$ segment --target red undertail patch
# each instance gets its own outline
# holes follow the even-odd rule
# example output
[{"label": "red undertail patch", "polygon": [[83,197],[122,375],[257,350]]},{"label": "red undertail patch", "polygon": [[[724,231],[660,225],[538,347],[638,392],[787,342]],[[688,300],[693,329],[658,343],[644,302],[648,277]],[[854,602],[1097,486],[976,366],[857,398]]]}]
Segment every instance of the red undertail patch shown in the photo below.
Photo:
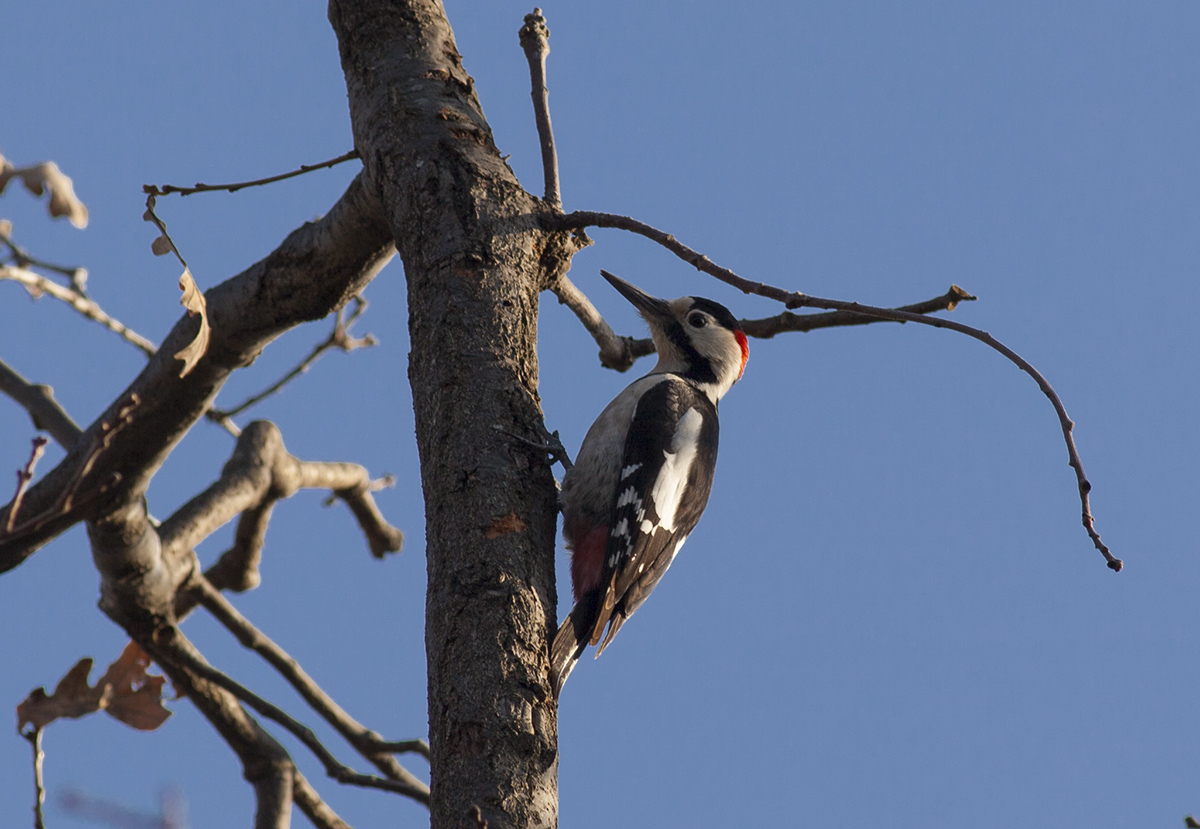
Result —
[{"label": "red undertail patch", "polygon": [[577,602],[580,597],[599,586],[602,573],[608,533],[606,527],[602,525],[585,532],[576,533],[572,546],[571,573],[574,598]]}]

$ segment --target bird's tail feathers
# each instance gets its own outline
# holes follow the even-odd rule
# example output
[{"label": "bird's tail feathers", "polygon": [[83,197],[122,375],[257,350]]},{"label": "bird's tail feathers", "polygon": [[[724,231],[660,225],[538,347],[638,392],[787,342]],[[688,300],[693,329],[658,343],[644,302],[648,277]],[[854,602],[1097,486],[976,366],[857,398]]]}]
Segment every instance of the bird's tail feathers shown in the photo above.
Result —
[{"label": "bird's tail feathers", "polygon": [[576,604],[558,629],[551,646],[550,680],[555,700],[559,697],[562,687],[588,644],[597,604],[599,590],[584,595]]}]

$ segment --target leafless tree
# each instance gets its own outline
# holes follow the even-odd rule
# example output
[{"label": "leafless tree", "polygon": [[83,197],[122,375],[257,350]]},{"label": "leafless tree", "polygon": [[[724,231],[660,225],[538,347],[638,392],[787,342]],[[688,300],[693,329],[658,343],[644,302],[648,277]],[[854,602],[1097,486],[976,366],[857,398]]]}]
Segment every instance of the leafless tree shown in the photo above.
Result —
[{"label": "leafless tree", "polygon": [[[433,826],[553,827],[557,822],[557,708],[548,684],[548,641],[556,627],[555,555],[556,493],[538,397],[537,320],[540,296],[549,290],[574,311],[600,346],[601,363],[624,371],[653,344],[616,335],[565,274],[589,227],[617,227],[649,237],[717,278],[796,308],[817,306],[830,312],[745,321],[752,336],[885,320],[915,321],[973,298],[957,287],[931,300],[891,311],[792,293],[738,278],[668,235],[629,218],[596,213],[563,214],[544,80],[547,30],[539,12],[528,16],[520,36],[529,60],[545,175],[542,199],[521,186],[497,148],[441,5],[435,0],[330,0],[348,92],[355,151],[329,163],[358,158],[363,169],[322,219],[298,227],[268,256],[199,296],[184,270],[185,313],[158,347],[127,330],[89,299],[78,275],[38,262],[4,235],[9,254],[0,275],[57,296],[149,353],[147,366],[93,423],[80,429],[45,389],[0,363],[0,387],[67,451],[66,458],[35,481],[36,450],[0,520],[0,572],[12,570],[74,524],[85,523],[102,587],[102,608],[201,711],[238,757],[257,797],[256,827],[287,827],[293,803],[318,827],[344,826],[258,718],[269,719],[296,735],[338,782],[389,790],[430,805]],[[294,325],[338,313],[334,334],[318,348],[356,348],[344,310],[397,251],[403,260],[409,300],[412,350],[409,367],[425,503],[428,569],[426,628],[430,738],[390,742],[351,718],[277,646],[245,620],[223,594],[255,588],[264,534],[274,505],[302,488],[328,489],[351,508],[375,556],[399,548],[400,536],[375,507],[369,473],[357,464],[305,461],[289,454],[275,425],[257,420],[239,431],[231,419],[244,408],[214,411],[214,400],[228,377]],[[284,675],[307,701],[376,771],[368,774],[343,765],[304,725],[208,663],[179,627],[184,616],[201,607]],[[221,476],[161,523],[151,520],[143,499],[157,471],[188,430],[205,417],[241,433]],[[26,711],[37,756],[36,733],[48,719],[139,692],[146,679],[86,681],[89,664]],[[1085,526],[1114,569],[1120,569],[1091,527],[1086,482],[1061,404],[1033,368],[987,337],[1036,378],[1059,412],[1079,481]],[[205,571],[199,566],[195,545],[236,518],[235,544]],[[399,752],[421,752],[431,763],[431,789],[395,759]],[[149,188],[148,216],[163,231],[156,252],[180,254],[155,213],[155,200],[181,188]],[[58,211],[79,219],[71,194],[43,168],[41,181],[66,204]],[[988,337],[939,317],[931,323]],[[38,174],[7,165],[7,178]],[[234,189],[253,182],[187,189]]]}]

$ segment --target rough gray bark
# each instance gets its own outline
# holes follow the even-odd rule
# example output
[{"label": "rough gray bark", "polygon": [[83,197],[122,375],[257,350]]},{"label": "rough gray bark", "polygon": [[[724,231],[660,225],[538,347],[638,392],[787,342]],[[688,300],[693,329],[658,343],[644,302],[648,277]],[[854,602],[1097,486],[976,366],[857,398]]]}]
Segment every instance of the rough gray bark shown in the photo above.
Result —
[{"label": "rough gray bark", "polygon": [[428,661],[433,827],[473,825],[471,808],[478,805],[490,827],[553,827],[557,821],[557,712],[547,682],[548,639],[555,629],[554,539],[556,522],[555,487],[547,465],[505,432],[532,436],[540,418],[536,353],[538,295],[564,272],[576,245],[569,235],[540,230],[535,217],[545,206],[522,189],[497,150],[440,3],[331,0],[329,16],[338,36],[355,138],[367,182],[383,206],[406,270],[412,347],[409,365],[425,499],[428,572],[426,645]]},{"label": "rough gray bark", "polygon": [[[239,512],[244,525],[238,539],[252,565],[272,502],[299,485],[332,485],[324,474],[304,484],[292,473],[309,467],[286,455],[270,424],[251,425],[238,447],[245,454],[273,435],[279,452],[258,452],[244,475],[236,456],[219,481],[158,527],[148,519],[144,498],[152,478],[182,437],[208,410],[225,380],[288,328],[343,307],[399,249],[408,285],[412,349],[409,366],[426,505],[428,562],[427,633],[432,791],[373,747],[363,754],[385,773],[387,787],[423,802],[430,797],[433,826],[476,826],[475,809],[493,827],[554,827],[557,822],[557,711],[548,684],[548,640],[555,629],[554,545],[556,514],[554,481],[543,454],[515,437],[538,438],[541,420],[536,353],[538,294],[556,283],[583,242],[569,230],[547,229],[541,219],[550,209],[522,188],[498,152],[437,0],[332,0],[329,14],[339,39],[355,141],[365,169],[324,219],[298,229],[268,258],[205,293],[212,333],[207,352],[184,378],[173,355],[193,339],[198,321],[184,315],[138,376],[83,433],[63,430],[69,454],[26,493],[12,532],[0,533],[0,573],[14,568],[67,528],[84,521],[101,583],[101,608],[142,646],[215,727],[237,755],[257,795],[256,827],[287,827],[293,799],[325,826],[340,823],[298,773],[286,751],[241,707],[237,688],[208,664],[175,624],[202,578],[193,545]],[[370,538],[375,524],[388,531],[359,482],[343,493]],[[250,569],[222,583],[224,589],[254,582]],[[0,508],[0,527],[13,508]]]}]

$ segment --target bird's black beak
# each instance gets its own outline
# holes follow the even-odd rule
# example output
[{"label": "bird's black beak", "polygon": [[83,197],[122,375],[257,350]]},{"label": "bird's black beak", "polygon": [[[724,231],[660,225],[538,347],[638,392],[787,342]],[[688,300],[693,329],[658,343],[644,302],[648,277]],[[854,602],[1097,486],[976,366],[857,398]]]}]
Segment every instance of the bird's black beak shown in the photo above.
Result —
[{"label": "bird's black beak", "polygon": [[667,302],[644,292],[633,285],[606,271],[600,270],[601,275],[628,300],[634,305],[648,322],[662,326],[673,316]]}]

